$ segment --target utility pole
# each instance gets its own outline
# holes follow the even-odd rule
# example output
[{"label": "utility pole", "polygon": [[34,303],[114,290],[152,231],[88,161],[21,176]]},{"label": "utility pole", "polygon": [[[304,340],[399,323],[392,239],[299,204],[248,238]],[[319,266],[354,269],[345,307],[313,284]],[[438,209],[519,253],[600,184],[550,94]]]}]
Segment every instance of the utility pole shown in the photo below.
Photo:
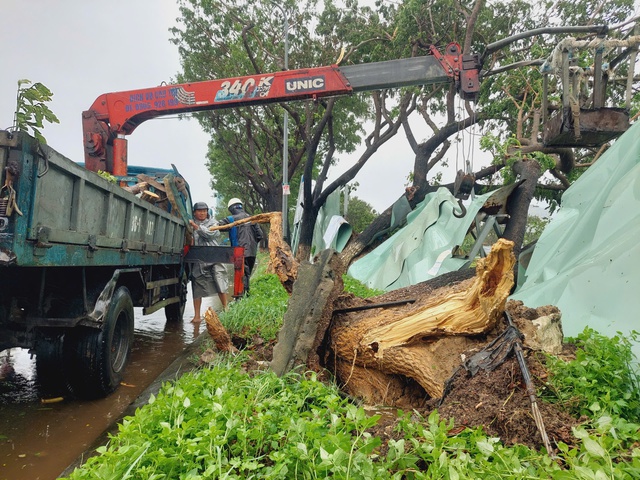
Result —
[{"label": "utility pole", "polygon": [[[282,234],[286,242],[288,235],[288,196],[290,193],[290,189],[288,177],[288,112],[285,108],[284,114],[283,137],[283,150],[282,154],[283,158],[282,175],[282,215],[283,229]],[[277,3],[270,2],[282,12],[284,19],[284,70],[288,70],[288,52],[289,48],[288,41],[288,15],[284,7]]]}]

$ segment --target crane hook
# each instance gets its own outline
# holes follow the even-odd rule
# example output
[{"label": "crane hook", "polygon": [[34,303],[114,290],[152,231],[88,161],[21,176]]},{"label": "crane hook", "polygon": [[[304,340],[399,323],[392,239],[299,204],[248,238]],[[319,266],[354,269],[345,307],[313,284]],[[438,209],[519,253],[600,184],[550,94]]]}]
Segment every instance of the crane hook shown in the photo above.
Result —
[{"label": "crane hook", "polygon": [[463,203],[462,204],[462,199],[458,199],[458,206],[459,204],[461,210],[460,213],[456,212],[455,208],[454,210],[453,208],[453,215],[457,218],[462,218],[466,215],[467,211]]}]

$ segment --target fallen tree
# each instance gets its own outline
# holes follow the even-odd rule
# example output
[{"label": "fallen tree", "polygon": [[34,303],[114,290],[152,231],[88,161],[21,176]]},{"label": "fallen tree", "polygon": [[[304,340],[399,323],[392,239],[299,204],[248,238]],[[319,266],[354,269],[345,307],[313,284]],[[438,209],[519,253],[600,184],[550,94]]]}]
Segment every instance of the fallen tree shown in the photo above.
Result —
[{"label": "fallen tree", "polygon": [[323,251],[314,265],[304,265],[294,289],[274,351],[271,367],[278,375],[302,365],[318,372],[331,372],[346,392],[375,404],[402,404],[404,397],[413,404],[415,397],[438,397],[442,394],[444,382],[459,364],[459,356],[451,353],[468,351],[474,342],[469,338],[480,338],[494,327],[504,311],[506,299],[513,285],[513,269],[515,261],[512,242],[501,239],[494,246],[489,256],[479,261],[473,278],[465,279],[467,272],[458,272],[410,287],[393,291],[369,301],[343,294],[341,278],[335,274],[344,268],[335,253]]},{"label": "fallen tree", "polygon": [[326,360],[328,365],[345,391],[375,404],[393,404],[405,394],[406,387],[416,382],[431,398],[441,398],[446,380],[456,367],[447,359],[460,360],[458,353],[469,350],[471,337],[477,338],[493,329],[504,312],[506,300],[513,285],[513,267],[515,263],[512,241],[498,240],[487,258],[479,260],[476,269],[476,277],[435,291],[430,295],[417,297],[413,303],[395,307],[353,312],[337,313],[334,317],[328,335]]},{"label": "fallen tree", "polygon": [[346,393],[372,404],[415,408],[430,400],[443,397],[446,382],[460,366],[466,354],[483,348],[505,312],[506,300],[514,284],[515,259],[513,241],[498,239],[487,257],[478,261],[475,270],[468,269],[443,275],[427,282],[387,293],[372,300],[363,300],[343,292],[342,275],[346,268],[339,255],[329,249],[320,253],[313,264],[298,265],[282,238],[280,212],[251,216],[229,225],[212,227],[211,230],[222,230],[249,222],[270,224],[269,248],[272,267],[291,296],[290,301],[272,358],[271,367],[279,375],[300,366],[324,374],[330,373]]},{"label": "fallen tree", "polygon": [[[427,417],[436,407],[442,417],[455,421],[456,429],[480,425],[509,443],[523,443],[535,448],[543,446],[551,453],[555,443],[571,441],[571,426],[577,422],[548,404],[537,402],[535,379],[547,376],[538,356],[530,356],[531,350],[542,350],[556,354],[562,351],[562,331],[558,309],[551,307],[528,309],[520,302],[506,302],[513,280],[514,259],[509,241],[499,240],[488,257],[480,261],[475,269],[475,277],[461,281],[461,272],[442,275],[430,281],[368,299],[362,299],[343,292],[342,283],[335,273],[342,270],[339,255],[329,250],[321,252],[314,264],[302,263],[277,344],[269,354],[270,347],[257,347],[265,361],[271,359],[270,368],[280,374],[297,367],[319,371],[319,378],[333,378],[347,395],[358,398],[378,411],[390,407],[413,410]],[[205,315],[208,330],[219,352],[234,352],[236,347],[211,309]],[[395,416],[389,416],[389,423],[382,422],[375,434],[382,436],[390,435]],[[209,363],[216,353],[208,350],[200,359]],[[245,368],[257,368],[261,362],[248,361]]]},{"label": "fallen tree", "polygon": [[[515,263],[514,242],[502,238],[495,244],[487,258],[479,260],[475,270],[467,269],[443,275],[427,282],[387,293],[373,300],[363,300],[343,293],[342,276],[346,269],[343,257],[330,250],[322,251],[312,264],[298,264],[282,237],[282,225],[280,211],[249,217],[228,225],[212,227],[211,230],[224,230],[247,223],[269,223],[269,247],[271,267],[291,297],[270,366],[278,375],[300,366],[322,374],[331,373],[346,393],[365,399],[368,403],[410,407],[443,395],[445,382],[460,365],[464,353],[481,349],[505,311],[505,302],[514,284]],[[519,209],[529,205],[530,196],[525,194]],[[535,178],[539,173],[534,167],[531,174],[522,176]],[[516,202],[507,203],[513,212]],[[519,228],[516,238],[524,234]]]}]

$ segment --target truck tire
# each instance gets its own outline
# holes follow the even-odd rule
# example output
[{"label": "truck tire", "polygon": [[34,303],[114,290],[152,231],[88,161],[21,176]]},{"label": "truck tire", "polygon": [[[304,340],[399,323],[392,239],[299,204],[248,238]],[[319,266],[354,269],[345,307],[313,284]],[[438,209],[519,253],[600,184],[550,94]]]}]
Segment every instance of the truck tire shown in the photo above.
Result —
[{"label": "truck tire", "polygon": [[67,362],[70,372],[70,383],[72,391],[77,397],[89,399],[105,397],[116,389],[122,380],[125,368],[128,362],[134,337],[134,316],[132,299],[129,291],[126,287],[122,286],[115,291],[105,315],[103,324],[99,329],[80,327],[75,328],[71,362]]},{"label": "truck tire", "polygon": [[53,329],[48,329],[41,333],[36,343],[36,365],[37,383],[42,396],[65,396],[69,394],[70,388],[68,383],[65,364],[64,345],[65,334],[63,330]]},{"label": "truck tire", "polygon": [[167,322],[178,323],[182,321],[185,309],[187,298],[187,289],[188,279],[185,273],[183,276],[179,285],[176,293],[180,298],[179,302],[167,305],[164,310]]}]

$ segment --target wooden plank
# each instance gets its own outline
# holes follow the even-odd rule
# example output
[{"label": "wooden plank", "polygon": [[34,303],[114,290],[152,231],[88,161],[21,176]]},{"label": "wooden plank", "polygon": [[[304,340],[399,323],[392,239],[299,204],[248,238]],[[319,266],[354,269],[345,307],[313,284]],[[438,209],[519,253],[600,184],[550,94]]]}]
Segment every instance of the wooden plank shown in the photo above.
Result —
[{"label": "wooden plank", "polygon": [[579,136],[576,136],[574,125],[575,121],[570,109],[566,108],[548,120],[544,126],[544,135],[543,142],[545,146],[552,147],[598,147],[618,137],[629,128],[629,115],[624,109],[616,108],[604,108],[592,110],[581,109],[578,120]]}]

